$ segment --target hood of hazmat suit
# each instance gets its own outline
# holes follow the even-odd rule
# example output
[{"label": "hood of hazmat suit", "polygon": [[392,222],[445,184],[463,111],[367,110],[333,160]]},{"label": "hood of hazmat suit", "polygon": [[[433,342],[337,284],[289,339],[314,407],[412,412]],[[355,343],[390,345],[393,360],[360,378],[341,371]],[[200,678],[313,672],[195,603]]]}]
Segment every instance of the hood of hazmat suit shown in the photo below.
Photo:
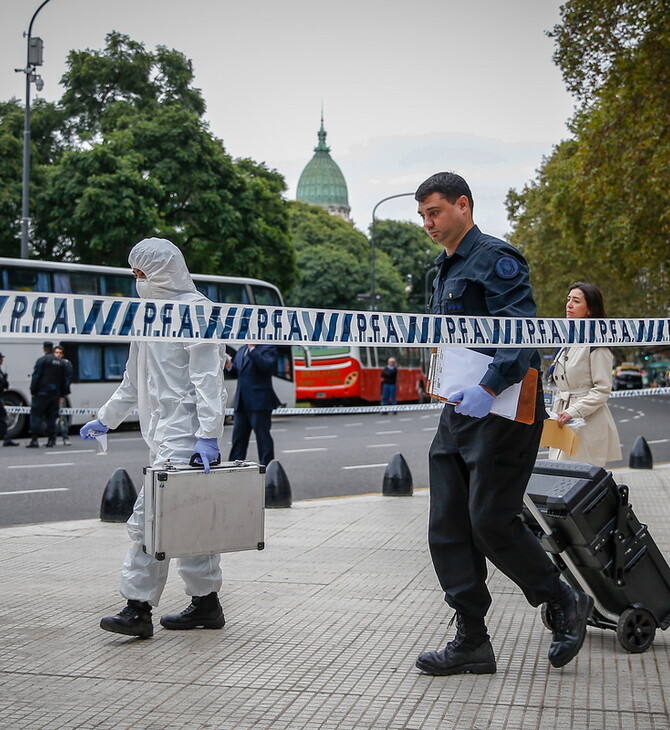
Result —
[{"label": "hood of hazmat suit", "polygon": [[[158,341],[132,341],[122,383],[98,413],[98,418],[111,429],[116,428],[134,408],[138,409],[142,434],[150,449],[152,465],[161,468],[169,458],[173,464],[188,463],[197,438],[220,438],[223,433],[226,393],[223,383],[224,347],[211,342]],[[180,250],[167,239],[147,238],[135,245],[128,256],[130,266],[143,272],[148,279],[136,281],[140,297],[156,300],[171,300],[157,310],[149,329],[167,334],[180,329],[180,306],[171,302],[206,302],[210,301],[197,291]]]}]

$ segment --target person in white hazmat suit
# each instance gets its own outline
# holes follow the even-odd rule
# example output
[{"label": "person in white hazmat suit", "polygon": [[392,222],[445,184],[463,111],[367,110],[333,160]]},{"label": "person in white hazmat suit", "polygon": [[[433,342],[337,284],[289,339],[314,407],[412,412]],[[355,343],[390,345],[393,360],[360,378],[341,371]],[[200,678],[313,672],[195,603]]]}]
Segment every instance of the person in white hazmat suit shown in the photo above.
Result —
[{"label": "person in white hazmat suit", "polygon": [[[223,383],[223,364],[225,357],[222,346],[215,343],[143,342],[134,341],[131,345],[123,381],[98,414],[98,418],[84,425],[79,432],[83,439],[93,439],[118,426],[133,409],[138,409],[142,435],[150,449],[152,466],[161,468],[169,458],[172,464],[186,464],[195,453],[208,474],[211,462],[220,458],[218,440],[223,435],[226,393]],[[147,639],[153,635],[152,608],[158,604],[168,576],[169,560],[160,561],[143,552],[144,496],[142,489],[127,524],[132,544],[123,563],[120,591],[128,604],[119,614],[102,618],[100,625],[103,630]],[[138,294],[146,299],[166,299],[192,302],[209,301],[197,291],[180,250],[167,239],[147,238],[132,247],[128,259],[135,275]],[[226,622],[218,597],[222,582],[219,554],[177,558],[177,568],[192,602],[182,613],[162,616],[160,624],[167,629],[222,628]]]}]

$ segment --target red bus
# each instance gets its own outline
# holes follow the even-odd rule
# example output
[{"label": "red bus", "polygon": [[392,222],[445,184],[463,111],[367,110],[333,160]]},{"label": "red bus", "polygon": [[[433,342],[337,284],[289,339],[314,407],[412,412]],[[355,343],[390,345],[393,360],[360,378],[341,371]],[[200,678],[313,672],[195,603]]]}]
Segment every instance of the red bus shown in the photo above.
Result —
[{"label": "red bus", "polygon": [[326,401],[330,404],[378,403],[381,398],[381,373],[389,357],[396,357],[398,370],[396,402],[426,402],[430,400],[425,394],[426,375],[430,349],[413,347],[383,348],[352,346],[309,346],[310,363],[306,366],[303,348],[293,348],[296,389],[296,400],[309,401]]}]

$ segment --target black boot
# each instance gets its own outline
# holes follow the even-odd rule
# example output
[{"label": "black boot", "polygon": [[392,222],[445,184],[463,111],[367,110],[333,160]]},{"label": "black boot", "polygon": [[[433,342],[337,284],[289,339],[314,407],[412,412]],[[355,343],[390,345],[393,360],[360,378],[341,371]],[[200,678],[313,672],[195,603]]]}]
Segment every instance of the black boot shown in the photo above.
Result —
[{"label": "black boot", "polygon": [[104,630],[116,633],[143,638],[149,638],[153,636],[153,629],[151,607],[149,603],[135,600],[128,600],[127,606],[117,615],[105,617],[101,619],[100,626]]},{"label": "black boot", "polygon": [[164,615],[160,620],[161,625],[166,629],[177,630],[194,629],[194,628],[217,629],[222,628],[225,624],[224,614],[216,592],[200,597],[194,596],[189,606],[179,614]]},{"label": "black boot", "polygon": [[37,438],[32,438],[30,442],[26,445],[26,447],[31,448],[39,448],[39,443]]},{"label": "black boot", "polygon": [[19,443],[14,441],[10,439],[5,439],[2,446],[6,447],[15,446],[19,446]]},{"label": "black boot", "polygon": [[427,674],[436,675],[450,675],[464,673],[484,674],[496,672],[496,661],[483,618],[456,614],[457,630],[455,638],[442,650],[425,652],[419,656],[416,662],[416,667]]},{"label": "black boot", "polygon": [[47,442],[45,446],[49,448],[57,446],[56,445],[56,441],[55,437],[49,437]]},{"label": "black boot", "polygon": [[553,636],[548,655],[551,665],[558,668],[565,666],[577,655],[581,648],[585,639],[587,622],[591,615],[594,603],[593,598],[587,594],[573,589],[566,584],[562,584],[561,590],[554,600],[548,602],[546,615],[553,631]]}]

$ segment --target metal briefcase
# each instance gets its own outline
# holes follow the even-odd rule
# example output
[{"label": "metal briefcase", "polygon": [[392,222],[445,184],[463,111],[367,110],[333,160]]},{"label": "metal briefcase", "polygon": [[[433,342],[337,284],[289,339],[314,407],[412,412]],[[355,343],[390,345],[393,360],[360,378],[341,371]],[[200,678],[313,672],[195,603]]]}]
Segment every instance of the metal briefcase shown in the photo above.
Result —
[{"label": "metal briefcase", "polygon": [[176,467],[168,465],[160,469],[145,467],[144,499],[145,503],[144,551],[159,560],[175,557],[259,549],[264,549],[264,535],[265,467],[252,462],[228,462],[212,468],[210,474],[205,474],[202,469],[181,465]]}]

